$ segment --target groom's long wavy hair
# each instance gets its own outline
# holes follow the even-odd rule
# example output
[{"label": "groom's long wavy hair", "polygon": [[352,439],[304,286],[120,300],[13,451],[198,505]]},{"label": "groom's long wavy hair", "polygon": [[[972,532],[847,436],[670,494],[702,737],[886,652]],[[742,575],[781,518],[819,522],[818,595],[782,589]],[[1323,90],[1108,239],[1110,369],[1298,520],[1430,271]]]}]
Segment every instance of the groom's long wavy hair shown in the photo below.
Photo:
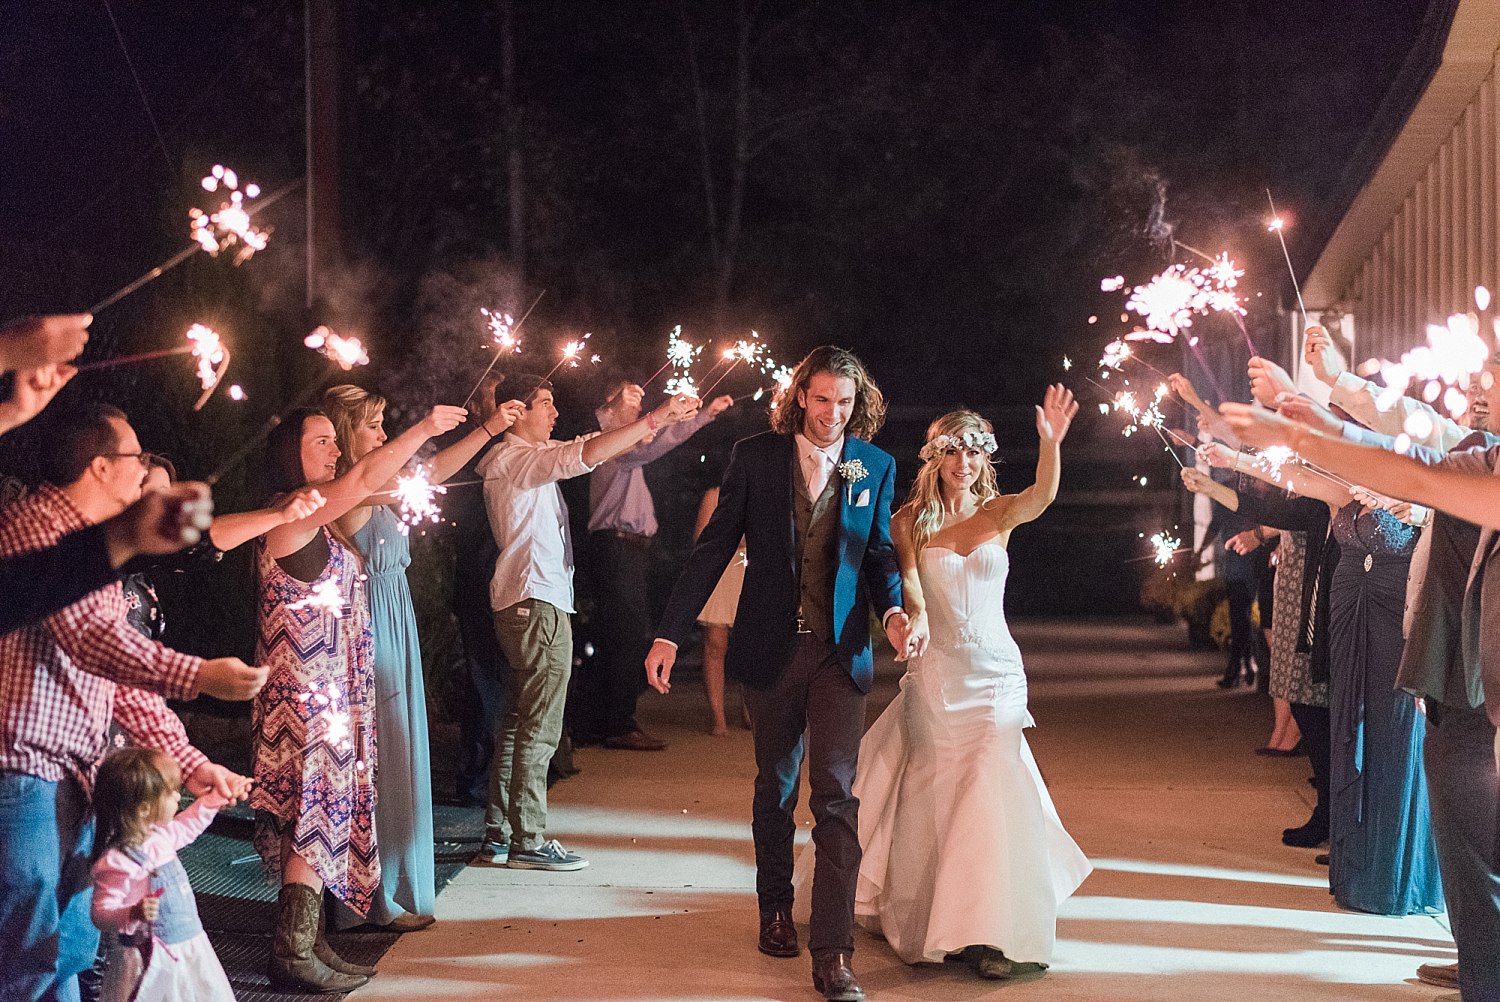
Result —
[{"label": "groom's long wavy hair", "polygon": [[[913,509],[915,546],[919,552],[942,526],[943,506],[940,485],[940,468],[946,453],[939,453],[925,461],[917,473],[906,507]],[[993,433],[993,425],[973,410],[961,409],[946,414],[932,421],[924,440],[928,442],[941,435],[949,435],[961,441],[965,433]],[[983,506],[1000,494],[992,458],[980,449],[980,469],[969,489]]]},{"label": "groom's long wavy hair", "polygon": [[855,386],[855,402],[846,430],[849,435],[867,441],[871,440],[883,425],[886,414],[886,403],[883,395],[859,359],[851,351],[833,346],[823,346],[813,350],[797,366],[789,383],[776,393],[771,414],[771,427],[777,433],[790,436],[802,430],[805,411],[798,398],[813,376],[823,372],[851,379]]}]

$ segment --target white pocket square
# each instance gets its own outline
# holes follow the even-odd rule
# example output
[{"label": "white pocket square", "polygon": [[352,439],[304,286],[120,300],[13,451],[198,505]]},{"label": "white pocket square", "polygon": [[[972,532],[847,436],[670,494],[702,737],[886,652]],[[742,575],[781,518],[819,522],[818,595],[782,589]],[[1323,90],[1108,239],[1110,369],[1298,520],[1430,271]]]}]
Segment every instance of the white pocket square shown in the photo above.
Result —
[{"label": "white pocket square", "polygon": [[870,489],[864,489],[857,495],[854,506],[857,507],[865,507],[870,505]]}]

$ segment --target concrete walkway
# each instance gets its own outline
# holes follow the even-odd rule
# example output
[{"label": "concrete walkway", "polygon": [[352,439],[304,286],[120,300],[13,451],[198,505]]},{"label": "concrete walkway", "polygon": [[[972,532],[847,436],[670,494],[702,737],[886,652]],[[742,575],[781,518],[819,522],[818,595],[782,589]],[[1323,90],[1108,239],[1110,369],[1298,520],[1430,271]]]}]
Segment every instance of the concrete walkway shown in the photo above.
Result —
[{"label": "concrete walkway", "polygon": [[[904,966],[881,940],[859,934],[855,967],[871,1000],[1026,998],[1040,1000],[1430,999],[1438,992],[1413,979],[1418,963],[1454,959],[1445,917],[1383,918],[1336,910],[1312,851],[1283,848],[1279,830],[1306,820],[1312,797],[1305,759],[1271,760],[1250,753],[1268,734],[1268,706],[1256,695],[1215,689],[1219,658],[1187,650],[1180,629],[1144,625],[1035,623],[1015,628],[1032,678],[1031,708],[1039,726],[1028,735],[1062,818],[1097,869],[1061,912],[1053,969],[1042,979],[1023,983],[983,982],[960,966]],[[355,999],[534,1000],[813,1000],[808,957],[780,961],[758,954],[748,805],[753,771],[749,733],[739,729],[717,740],[702,732],[703,695],[695,681],[685,680],[671,696],[642,698],[646,721],[672,742],[664,754],[580,751],[583,774],[553,789],[550,834],[591,860],[589,869],[565,875],[469,867],[441,894],[434,928],[402,937]],[[870,707],[871,721],[894,693],[898,669],[887,664]]]}]

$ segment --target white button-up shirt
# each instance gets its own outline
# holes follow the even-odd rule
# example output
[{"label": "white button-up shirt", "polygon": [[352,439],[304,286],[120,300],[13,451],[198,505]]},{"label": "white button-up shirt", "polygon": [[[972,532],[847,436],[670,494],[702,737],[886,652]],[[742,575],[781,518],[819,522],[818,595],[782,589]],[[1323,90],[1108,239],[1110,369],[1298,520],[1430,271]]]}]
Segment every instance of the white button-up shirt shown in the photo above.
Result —
[{"label": "white button-up shirt", "polygon": [[583,445],[591,435],[572,440],[533,443],[509,433],[479,461],[477,471],[485,480],[483,488],[488,520],[500,551],[490,586],[490,607],[497,612],[529,598],[544,601],[567,613],[574,613],[573,560],[567,509],[557,482],[587,473],[593,469],[582,460]]},{"label": "white button-up shirt", "polygon": [[798,431],[794,439],[803,475],[807,483],[810,498],[815,499],[819,497],[827,483],[828,477],[833,473],[842,453],[844,440],[842,436],[829,446],[818,446]]}]

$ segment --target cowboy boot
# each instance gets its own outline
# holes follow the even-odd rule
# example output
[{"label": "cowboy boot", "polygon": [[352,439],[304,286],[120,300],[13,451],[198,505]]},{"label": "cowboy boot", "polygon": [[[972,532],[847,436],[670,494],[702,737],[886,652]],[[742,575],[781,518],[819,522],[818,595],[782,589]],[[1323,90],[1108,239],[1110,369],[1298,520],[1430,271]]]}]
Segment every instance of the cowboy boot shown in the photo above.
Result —
[{"label": "cowboy boot", "polygon": [[345,960],[335,952],[326,935],[327,914],[326,897],[320,895],[319,902],[322,906],[313,951],[315,957],[337,973],[366,978],[374,976],[377,972],[375,967],[353,963]]},{"label": "cowboy boot", "polygon": [[271,954],[268,965],[268,975],[273,985],[279,988],[315,993],[349,992],[367,983],[368,977],[344,974],[332,969],[315,955],[314,948],[320,932],[321,894],[305,884],[291,883],[283,886],[279,893],[277,922],[273,933]]}]

